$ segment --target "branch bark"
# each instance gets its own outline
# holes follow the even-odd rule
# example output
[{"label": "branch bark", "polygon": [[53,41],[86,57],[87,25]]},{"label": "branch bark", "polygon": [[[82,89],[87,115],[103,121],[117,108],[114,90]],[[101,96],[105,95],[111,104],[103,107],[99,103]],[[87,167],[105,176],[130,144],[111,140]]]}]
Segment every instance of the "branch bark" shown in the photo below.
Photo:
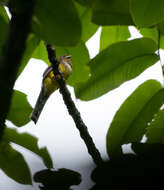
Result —
[{"label": "branch bark", "polygon": [[75,123],[77,128],[79,131],[80,135],[87,147],[88,151],[96,165],[98,165],[102,164],[103,161],[101,157],[100,153],[96,147],[94,143],[92,138],[89,133],[87,127],[83,121],[81,117],[80,113],[76,107],[71,97],[71,95],[67,87],[66,88],[66,83],[63,77],[58,68],[59,62],[57,58],[56,59],[56,54],[55,50],[51,45],[47,44],[46,46],[48,54],[49,60],[51,62],[53,69],[54,74],[59,85],[59,90],[62,95],[64,102],[67,107],[69,113],[73,119]]},{"label": "branch bark", "polygon": [[[21,62],[21,59],[25,50],[25,45],[27,37],[30,31],[32,18],[33,11],[35,3],[36,0],[32,0],[16,1],[11,0],[9,3],[9,8],[12,15],[12,17],[10,21],[9,26],[6,42],[5,42],[3,50],[3,54],[0,61],[0,87],[1,91],[0,96],[0,140],[1,140],[4,130],[5,125],[4,124],[8,113],[13,91],[13,88]],[[17,6],[22,9],[16,9],[18,8],[14,6]],[[19,2],[19,6],[18,5]]]}]

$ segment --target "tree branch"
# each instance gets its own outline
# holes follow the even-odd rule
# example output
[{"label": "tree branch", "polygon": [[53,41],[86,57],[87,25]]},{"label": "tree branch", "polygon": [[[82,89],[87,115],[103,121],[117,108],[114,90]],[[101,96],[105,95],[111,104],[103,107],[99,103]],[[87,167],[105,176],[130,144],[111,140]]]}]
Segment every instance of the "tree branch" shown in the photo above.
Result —
[{"label": "tree branch", "polygon": [[52,65],[54,74],[59,85],[59,90],[63,97],[64,102],[67,107],[69,113],[73,119],[76,125],[76,126],[80,133],[81,138],[83,139],[87,147],[88,151],[96,165],[98,165],[102,164],[103,161],[100,154],[93,141],[92,138],[89,133],[87,127],[84,123],[79,112],[76,107],[72,99],[69,91],[66,86],[65,79],[64,81],[63,77],[58,68],[59,62],[56,57],[56,53],[52,46],[48,44],[46,46],[48,54],[49,59]]},{"label": "tree branch", "polygon": [[1,90],[0,97],[0,141],[1,139],[3,134],[4,128],[5,119],[6,119],[11,101],[13,89],[14,84],[17,77],[18,70],[20,66],[21,62],[21,59],[25,50],[25,45],[27,37],[30,31],[33,10],[34,8],[35,0],[31,0],[17,1],[11,0],[9,3],[9,8],[12,15],[11,22],[10,20],[9,27],[7,37],[3,50],[2,55],[0,62],[0,86]]}]

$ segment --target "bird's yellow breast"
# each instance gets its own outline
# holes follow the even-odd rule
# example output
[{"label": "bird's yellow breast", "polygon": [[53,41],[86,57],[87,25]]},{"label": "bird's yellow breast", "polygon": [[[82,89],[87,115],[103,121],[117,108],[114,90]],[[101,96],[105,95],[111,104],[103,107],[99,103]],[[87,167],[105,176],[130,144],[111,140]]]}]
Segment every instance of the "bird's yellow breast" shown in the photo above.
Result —
[{"label": "bird's yellow breast", "polygon": [[[50,95],[53,92],[58,89],[58,84],[54,76],[54,74],[52,70],[49,71],[51,72],[48,72],[46,76],[43,80],[43,82],[44,88],[46,93]],[[59,64],[59,68],[61,72],[62,73],[64,78],[67,79],[72,72],[72,70],[68,64],[61,63],[63,64]]]},{"label": "bird's yellow breast", "polygon": [[58,89],[58,84],[54,77],[54,75],[52,71],[51,71],[44,80],[43,85],[44,83],[44,88],[46,92],[46,93],[50,94],[56,90]]}]

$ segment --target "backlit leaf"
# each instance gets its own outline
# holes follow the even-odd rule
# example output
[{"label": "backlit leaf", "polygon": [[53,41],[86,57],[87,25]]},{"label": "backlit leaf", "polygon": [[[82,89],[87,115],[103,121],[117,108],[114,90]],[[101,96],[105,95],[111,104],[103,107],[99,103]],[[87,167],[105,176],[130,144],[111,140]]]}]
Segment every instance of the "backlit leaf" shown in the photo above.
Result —
[{"label": "backlit leaf", "polygon": [[75,5],[77,9],[79,16],[80,19],[82,24],[82,41],[85,42],[95,33],[98,28],[98,26],[91,22],[91,8],[82,6],[77,3]]},{"label": "backlit leaf", "polygon": [[137,25],[141,27],[147,27],[152,26],[160,22],[164,21],[164,1],[162,0],[130,0],[130,7],[132,16],[135,23]]},{"label": "backlit leaf", "polygon": [[40,0],[39,2],[38,0],[34,11],[33,24],[33,31],[37,36],[51,44],[59,46],[74,46],[80,41],[81,37],[81,25],[79,17],[75,7],[72,1],[73,0],[49,0],[48,2],[44,0]]},{"label": "backlit leaf", "polygon": [[124,82],[129,80],[137,76],[141,73],[147,68],[152,65],[158,60],[158,56],[154,53],[157,48],[156,44],[153,40],[145,38],[140,38],[142,39],[137,39],[129,41],[121,42],[113,44],[99,53],[97,56],[90,61],[89,65],[91,72],[91,76],[87,82],[78,84],[75,89],[76,97],[85,100],[89,100],[97,98],[101,96],[111,90],[118,87]]},{"label": "backlit leaf", "polygon": [[125,41],[126,40],[130,37],[130,33],[128,29],[128,26],[104,26],[106,27],[102,27],[102,29],[100,39],[100,49],[101,51],[106,48],[110,45],[117,42],[121,41]]},{"label": "backlit leaf", "polygon": [[29,117],[32,111],[32,108],[28,102],[25,94],[19,91],[15,90],[13,94],[12,100],[9,113],[8,114],[7,119],[11,121],[14,124],[19,127],[23,126],[29,122],[30,120],[30,118]]},{"label": "backlit leaf", "polygon": [[31,151],[43,159],[44,164],[49,168],[52,168],[53,166],[53,164],[50,156],[46,147],[40,148],[38,146],[38,139],[34,136],[31,135],[27,133],[18,133],[17,130],[9,128],[6,128],[5,131],[4,138],[6,141],[14,143],[19,145]]},{"label": "backlit leaf", "polygon": [[96,0],[92,1],[92,18],[93,22],[99,25],[132,25],[133,23],[130,13],[129,6],[129,0]]},{"label": "backlit leaf", "polygon": [[107,150],[110,157],[119,156],[121,152],[121,145],[127,143],[135,142],[139,142],[144,134],[146,133],[146,129],[156,113],[157,113],[164,102],[164,91],[160,83],[154,80],[148,80],[139,86],[124,102],[116,113],[108,131],[107,136]]},{"label": "backlit leaf", "polygon": [[5,142],[1,142],[0,147],[0,167],[6,175],[14,180],[19,183],[24,184],[32,184],[30,171],[27,164],[26,163],[23,156],[19,152],[12,148],[13,147]]},{"label": "backlit leaf", "polygon": [[149,129],[148,127],[146,135],[147,137],[147,142],[150,143],[162,143],[163,145],[164,141],[164,110],[160,110],[155,116],[153,120],[150,124]]}]

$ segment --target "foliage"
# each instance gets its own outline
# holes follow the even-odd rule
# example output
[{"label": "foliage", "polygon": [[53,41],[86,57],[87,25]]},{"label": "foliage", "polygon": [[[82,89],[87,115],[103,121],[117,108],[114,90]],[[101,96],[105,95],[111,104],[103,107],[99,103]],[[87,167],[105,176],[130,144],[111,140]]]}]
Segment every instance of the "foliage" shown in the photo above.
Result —
[{"label": "foliage", "polygon": [[79,185],[81,181],[81,177],[80,174],[74,171],[68,169],[62,168],[57,171],[49,170],[49,169],[38,171],[40,172],[35,173],[34,178],[35,181],[42,184],[40,187],[41,190],[53,190],[54,188],[56,189],[67,190],[71,190],[70,187],[70,186],[75,185]]},{"label": "foliage", "polygon": [[[17,77],[22,73],[28,62],[31,58],[42,59],[47,65],[49,62],[44,42],[45,41],[55,46],[57,57],[65,54],[72,55],[73,71],[72,75],[67,83],[74,88],[76,97],[82,100],[87,101],[95,99],[118,87],[124,83],[138,76],[159,60],[157,53],[158,48],[164,48],[164,0],[158,0],[86,0],[88,1],[80,0],[49,0],[47,1],[41,0],[37,2],[34,12],[31,30],[26,42],[26,49],[23,56]],[[106,141],[109,158],[114,160],[107,165],[103,166],[98,173],[102,174],[105,167],[105,173],[114,172],[117,164],[124,165],[123,170],[126,171],[126,167],[129,160],[131,165],[137,164],[137,166],[141,164],[143,170],[153,165],[150,161],[148,166],[146,161],[151,150],[158,158],[160,150],[163,151],[164,135],[164,112],[162,108],[164,101],[164,93],[163,86],[158,82],[154,80],[149,80],[140,85],[123,103],[117,111],[108,129]],[[27,133],[20,134],[17,130],[6,127],[5,133],[0,143],[0,167],[6,175],[18,182],[24,184],[31,184],[31,175],[27,164],[22,154],[14,149],[11,143],[17,144],[33,152],[40,157],[48,169],[53,167],[51,158],[46,148],[39,148],[37,143],[38,139]],[[10,121],[17,127],[22,127],[30,121],[29,116],[32,110],[24,93],[14,90],[13,93],[10,109],[6,119]],[[3,56],[4,46],[9,28],[10,19],[7,14],[4,6],[9,6],[8,0],[0,0],[0,60]],[[99,27],[101,27],[100,44],[100,50],[97,56],[90,59],[86,43],[95,33]],[[128,143],[132,143],[132,149],[137,155],[137,159],[132,156],[125,156],[122,152],[121,146]],[[139,39],[127,40],[130,37],[129,26],[134,26],[144,36]],[[20,1],[12,1],[12,12],[24,12],[20,5]],[[139,143],[145,134],[148,140],[144,143]],[[159,153],[153,151],[158,143],[162,146],[158,146]],[[144,158],[142,164],[140,159],[144,154]],[[99,177],[94,180],[99,183]],[[132,167],[137,174],[138,170]],[[28,2],[24,0],[24,5]],[[123,161],[119,160],[123,157]],[[118,174],[121,171],[117,170]],[[102,185],[101,179],[100,184]]]},{"label": "foliage", "polygon": [[142,72],[148,67],[154,64],[158,59],[157,55],[153,54],[157,47],[155,43],[150,39],[144,38],[140,38],[142,39],[137,39],[129,41],[123,42],[119,42],[111,45],[101,52],[94,58],[88,64],[90,68],[91,72],[90,78],[84,83],[78,84],[75,89],[76,95],[79,98],[83,100],[89,100],[94,99],[121,85],[124,82],[133,78],[137,76]]},{"label": "foliage", "polygon": [[115,115],[115,116],[111,124],[107,134],[107,147],[108,153],[110,157],[117,156],[121,151],[121,145],[127,143],[135,142],[139,142],[142,138],[145,133],[149,123],[152,121],[153,117],[158,111],[162,105],[164,101],[164,92],[159,82],[153,80],[149,80],[144,83],[137,88],[126,100],[121,106],[120,108]]}]

